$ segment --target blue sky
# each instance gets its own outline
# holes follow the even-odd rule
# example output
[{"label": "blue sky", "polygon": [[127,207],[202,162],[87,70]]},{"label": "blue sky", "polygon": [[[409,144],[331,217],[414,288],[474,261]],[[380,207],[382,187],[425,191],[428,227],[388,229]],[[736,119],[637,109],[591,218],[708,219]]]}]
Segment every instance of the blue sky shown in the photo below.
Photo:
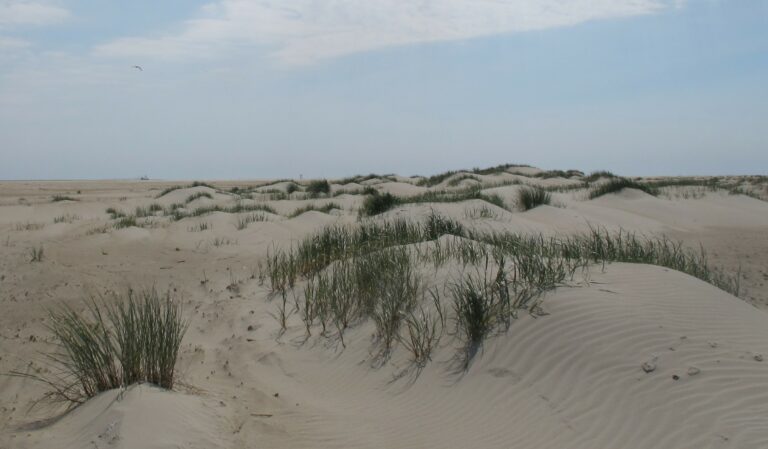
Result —
[{"label": "blue sky", "polygon": [[768,174],[768,1],[752,0],[249,0],[133,2],[42,0],[0,0],[0,179],[136,178],[199,179],[341,176],[369,172],[423,173],[504,163],[526,163],[547,168],[607,169],[626,175],[713,174]]}]

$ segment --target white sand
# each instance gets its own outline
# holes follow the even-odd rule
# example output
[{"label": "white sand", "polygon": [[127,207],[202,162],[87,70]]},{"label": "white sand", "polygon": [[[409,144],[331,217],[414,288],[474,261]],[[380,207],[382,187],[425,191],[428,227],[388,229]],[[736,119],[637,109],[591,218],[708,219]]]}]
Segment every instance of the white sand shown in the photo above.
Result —
[{"label": "white sand", "polygon": [[[354,223],[361,196],[347,195],[326,199],[269,202],[279,213],[237,231],[235,214],[218,213],[147,227],[91,233],[110,222],[104,210],[111,206],[129,212],[138,205],[182,203],[192,192],[207,191],[215,198],[199,198],[190,207],[231,202],[230,196],[202,187],[178,190],[160,199],[153,198],[170,182],[0,182],[0,373],[44,368],[40,354],[53,349],[45,323],[45,308],[63,302],[80,308],[86,296],[143,284],[176,290],[191,321],[178,366],[179,391],[167,392],[145,385],[104,393],[66,415],[48,406],[29,407],[45,392],[44,386],[18,377],[0,376],[0,448],[253,448],[669,448],[768,448],[768,359],[768,322],[768,288],[768,203],[743,196],[708,191],[696,199],[653,197],[632,189],[586,202],[584,192],[555,193],[555,204],[524,212],[510,212],[477,200],[460,203],[404,205],[384,215],[420,218],[432,210],[487,229],[563,234],[586,230],[590,225],[648,233],[666,233],[694,247],[703,241],[714,263],[734,272],[741,264],[748,301],[741,300],[695,278],[660,267],[616,263],[590,269],[587,280],[544,296],[545,317],[521,316],[506,334],[489,339],[466,372],[456,373],[451,360],[457,349],[449,338],[418,377],[408,367],[403,349],[397,347],[390,363],[374,369],[370,362],[372,324],[358,325],[345,335],[346,348],[315,336],[302,345],[303,329],[297,319],[281,338],[267,288],[253,278],[259,262],[274,245],[286,245],[330,223]],[[425,191],[398,177],[398,182],[364,182],[402,196]],[[313,211],[290,219],[284,217],[301,206],[337,202],[345,211],[329,214]],[[517,185],[488,189],[513,207]],[[504,174],[503,179],[545,184],[572,182]],[[29,249],[43,246],[44,261],[29,264]],[[485,206],[496,218],[473,219],[470,212]],[[80,201],[50,203],[52,194],[73,196]],[[211,182],[225,189],[259,183]],[[54,218],[69,214],[71,223],[53,223]],[[207,231],[190,231],[202,222],[211,225]],[[641,368],[646,361],[656,366],[649,374]],[[234,280],[240,284],[237,292],[225,288]],[[537,168],[509,170],[532,175]],[[479,176],[483,183],[493,182],[493,175]],[[283,190],[285,183],[267,187]]]}]

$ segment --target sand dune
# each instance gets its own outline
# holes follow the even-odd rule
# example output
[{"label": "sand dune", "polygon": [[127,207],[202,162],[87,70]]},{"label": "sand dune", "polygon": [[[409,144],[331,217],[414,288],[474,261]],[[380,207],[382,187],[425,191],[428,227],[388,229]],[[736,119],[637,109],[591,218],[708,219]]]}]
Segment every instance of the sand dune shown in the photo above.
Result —
[{"label": "sand dune", "polygon": [[[351,193],[309,199],[303,192],[287,193],[288,182],[274,184],[210,181],[210,186],[183,187],[157,197],[174,182],[0,182],[0,372],[46,373],[41,354],[52,351],[55,343],[46,327],[46,309],[63,302],[82,310],[82,298],[149,284],[180,297],[191,324],[181,347],[176,391],[165,391],[149,385],[134,385],[123,391],[107,391],[69,412],[43,403],[30,408],[47,388],[27,378],[0,375],[0,448],[164,448],[168,447],[379,448],[768,448],[768,294],[767,281],[768,203],[757,198],[708,190],[689,198],[650,194],[630,189],[589,200],[578,179],[534,178],[540,169],[513,166],[503,173],[477,176],[450,186],[450,177],[433,186],[416,185],[419,178],[373,178],[331,187]],[[660,266],[622,263],[593,264],[546,295],[537,314],[521,313],[508,330],[488,338],[466,368],[456,360],[459,340],[447,334],[424,369],[415,369],[405,348],[397,346],[385,364],[375,361],[372,322],[357,323],[344,334],[344,342],[314,334],[308,340],[298,314],[291,315],[284,333],[275,318],[280,300],[258,278],[265,256],[331,224],[357,225],[363,196],[352,192],[367,185],[403,197],[441,190],[461,191],[471,184],[500,197],[506,208],[475,198],[457,202],[403,203],[368,221],[402,217],[421,221],[435,212],[474,229],[563,236],[597,227],[676,237],[695,249],[700,242],[708,249],[711,262],[734,274],[741,264],[743,293],[736,297],[692,276]],[[211,212],[170,221],[160,210],[138,218],[138,225],[117,229],[105,210],[110,207],[129,214],[154,203],[189,214],[201,207],[219,207]],[[522,213],[516,202],[520,183],[553,187],[552,203]],[[423,268],[433,284],[442,287],[454,281],[458,268]],[[44,248],[42,262],[30,263],[30,249]],[[267,206],[273,210],[228,211],[237,204],[243,207]],[[255,188],[249,198],[232,194],[232,188]],[[53,194],[74,199],[51,202]],[[321,209],[332,202],[341,209]],[[294,214],[310,205],[317,209]]]}]

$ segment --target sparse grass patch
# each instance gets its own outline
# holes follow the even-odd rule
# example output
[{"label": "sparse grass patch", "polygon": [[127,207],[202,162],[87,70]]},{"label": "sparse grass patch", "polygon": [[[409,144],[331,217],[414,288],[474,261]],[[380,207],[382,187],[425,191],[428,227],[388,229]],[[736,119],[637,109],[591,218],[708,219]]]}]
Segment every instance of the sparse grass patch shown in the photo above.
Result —
[{"label": "sparse grass patch", "polygon": [[289,219],[290,218],[296,217],[310,211],[316,211],[324,213],[328,213],[334,209],[342,209],[338,204],[331,202],[325,204],[320,206],[316,206],[312,204],[307,205],[303,207],[297,208],[294,212],[289,215]]},{"label": "sparse grass patch", "polygon": [[[385,361],[398,342],[410,352],[414,365],[423,366],[439,340],[447,318],[455,324],[454,336],[463,343],[467,362],[485,339],[498,332],[507,330],[520,311],[537,313],[542,295],[573,278],[576,272],[591,265],[615,261],[658,265],[685,272],[738,296],[740,274],[730,275],[708,265],[704,252],[697,253],[665,238],[646,238],[623,232],[611,233],[596,228],[586,234],[567,237],[484,232],[464,228],[460,223],[434,213],[424,222],[414,222],[402,219],[387,221],[361,221],[358,226],[330,226],[301,240],[286,251],[278,249],[268,253],[265,269],[259,272],[260,283],[268,282],[272,291],[283,295],[304,280],[303,296],[294,294],[295,309],[303,322],[309,338],[315,325],[321,326],[321,336],[336,335],[344,346],[344,331],[359,322],[370,320],[376,327],[376,360]],[[454,307],[446,313],[438,302],[436,290],[426,290],[430,283],[420,269],[425,262],[433,263],[436,277],[440,267],[455,267],[459,274],[448,290]],[[284,329],[288,314],[284,301],[279,318]],[[425,309],[425,291],[432,295],[436,304]]]},{"label": "sparse grass patch", "polygon": [[199,181],[195,181],[188,185],[177,185],[166,188],[161,191],[162,192],[155,197],[158,198],[165,196],[167,194],[179,189],[198,187],[207,187],[216,190],[214,186],[208,183]]},{"label": "sparse grass patch", "polygon": [[572,169],[567,171],[559,170],[554,170],[544,171],[533,175],[533,177],[541,178],[546,179],[558,177],[565,178],[567,179],[575,176],[579,176],[583,177],[584,173],[578,170]]},{"label": "sparse grass patch", "polygon": [[617,178],[617,176],[611,172],[603,170],[598,170],[600,171],[595,171],[584,177],[583,181],[590,183],[594,182],[602,178]]},{"label": "sparse grass patch", "polygon": [[33,263],[42,262],[44,254],[44,250],[42,246],[38,246],[40,247],[30,249],[30,263]]},{"label": "sparse grass patch", "polygon": [[126,215],[125,213],[112,207],[106,209],[106,213],[110,215],[111,219],[115,219],[125,217]]},{"label": "sparse grass patch", "polygon": [[216,212],[235,214],[246,212],[260,211],[267,212],[277,215],[277,213],[274,208],[266,204],[246,204],[238,201],[235,205],[229,206],[213,205],[200,207],[190,211],[182,210],[182,208],[178,208],[174,209],[172,215],[173,219],[177,221],[184,218],[201,216]]},{"label": "sparse grass patch", "polygon": [[87,231],[85,235],[91,235],[109,233],[109,229],[113,227],[108,224],[104,224],[92,228]]},{"label": "sparse grass patch", "polygon": [[115,229],[120,229],[130,227],[137,227],[138,225],[137,221],[135,216],[131,215],[129,216],[124,216],[115,221],[113,225]]},{"label": "sparse grass patch", "polygon": [[79,201],[76,199],[68,196],[62,195],[57,194],[52,197],[51,202],[70,201]]},{"label": "sparse grass patch", "polygon": [[33,231],[42,229],[45,226],[44,223],[25,222],[26,223],[17,223],[15,226],[15,230],[18,231]]},{"label": "sparse grass patch", "polygon": [[465,218],[470,219],[499,219],[499,214],[495,211],[485,205],[477,207],[470,207],[466,208],[464,212]]},{"label": "sparse grass patch", "polygon": [[295,183],[292,182],[286,185],[286,193],[289,195],[297,191],[301,191],[300,190],[299,186]]},{"label": "sparse grass patch", "polygon": [[551,194],[542,189],[537,187],[523,187],[518,190],[518,206],[523,211],[527,211],[542,205],[549,205],[551,202]]},{"label": "sparse grass patch", "polygon": [[185,203],[190,203],[200,198],[207,198],[212,199],[213,197],[209,192],[205,192],[201,191],[202,192],[197,192],[190,195],[186,198]]},{"label": "sparse grass patch", "polygon": [[206,222],[200,222],[192,226],[187,227],[187,231],[190,232],[201,232],[206,231],[213,228],[213,224]]},{"label": "sparse grass patch", "polygon": [[608,181],[595,186],[589,191],[589,199],[593,199],[610,193],[615,193],[627,188],[637,189],[654,196],[658,194],[657,188],[625,178],[613,178]]},{"label": "sparse grass patch", "polygon": [[213,239],[211,243],[217,248],[222,246],[231,245],[237,245],[237,240],[233,240],[226,237],[217,237]]},{"label": "sparse grass patch", "polygon": [[474,180],[480,182],[480,180],[477,176],[470,174],[461,174],[463,175],[456,176],[450,180],[447,184],[450,187],[454,187],[459,185],[462,181],[470,179],[470,180]]},{"label": "sparse grass patch", "polygon": [[240,215],[237,217],[236,226],[237,230],[242,230],[247,228],[250,223],[268,221],[268,217],[262,212],[258,213],[253,213]]},{"label": "sparse grass patch", "polygon": [[71,223],[81,218],[77,215],[71,214],[65,214],[57,217],[54,217],[54,224],[61,223]]}]

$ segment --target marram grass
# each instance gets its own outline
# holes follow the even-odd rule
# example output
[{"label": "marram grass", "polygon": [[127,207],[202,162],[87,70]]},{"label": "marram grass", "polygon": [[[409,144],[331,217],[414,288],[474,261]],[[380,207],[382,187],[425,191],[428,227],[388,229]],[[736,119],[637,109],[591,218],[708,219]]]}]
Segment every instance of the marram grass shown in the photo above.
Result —
[{"label": "marram grass", "polygon": [[15,372],[11,374],[36,379],[50,387],[44,398],[76,405],[104,391],[143,382],[151,383],[162,388],[171,389],[175,382],[175,366],[180,346],[188,324],[182,314],[181,303],[171,298],[170,293],[160,294],[154,288],[142,291],[129,290],[125,296],[99,300],[91,299],[85,302],[85,312],[80,312],[65,304],[49,311],[48,326],[58,344],[58,349],[55,353],[45,355],[50,365],[49,374],[33,374]]}]

